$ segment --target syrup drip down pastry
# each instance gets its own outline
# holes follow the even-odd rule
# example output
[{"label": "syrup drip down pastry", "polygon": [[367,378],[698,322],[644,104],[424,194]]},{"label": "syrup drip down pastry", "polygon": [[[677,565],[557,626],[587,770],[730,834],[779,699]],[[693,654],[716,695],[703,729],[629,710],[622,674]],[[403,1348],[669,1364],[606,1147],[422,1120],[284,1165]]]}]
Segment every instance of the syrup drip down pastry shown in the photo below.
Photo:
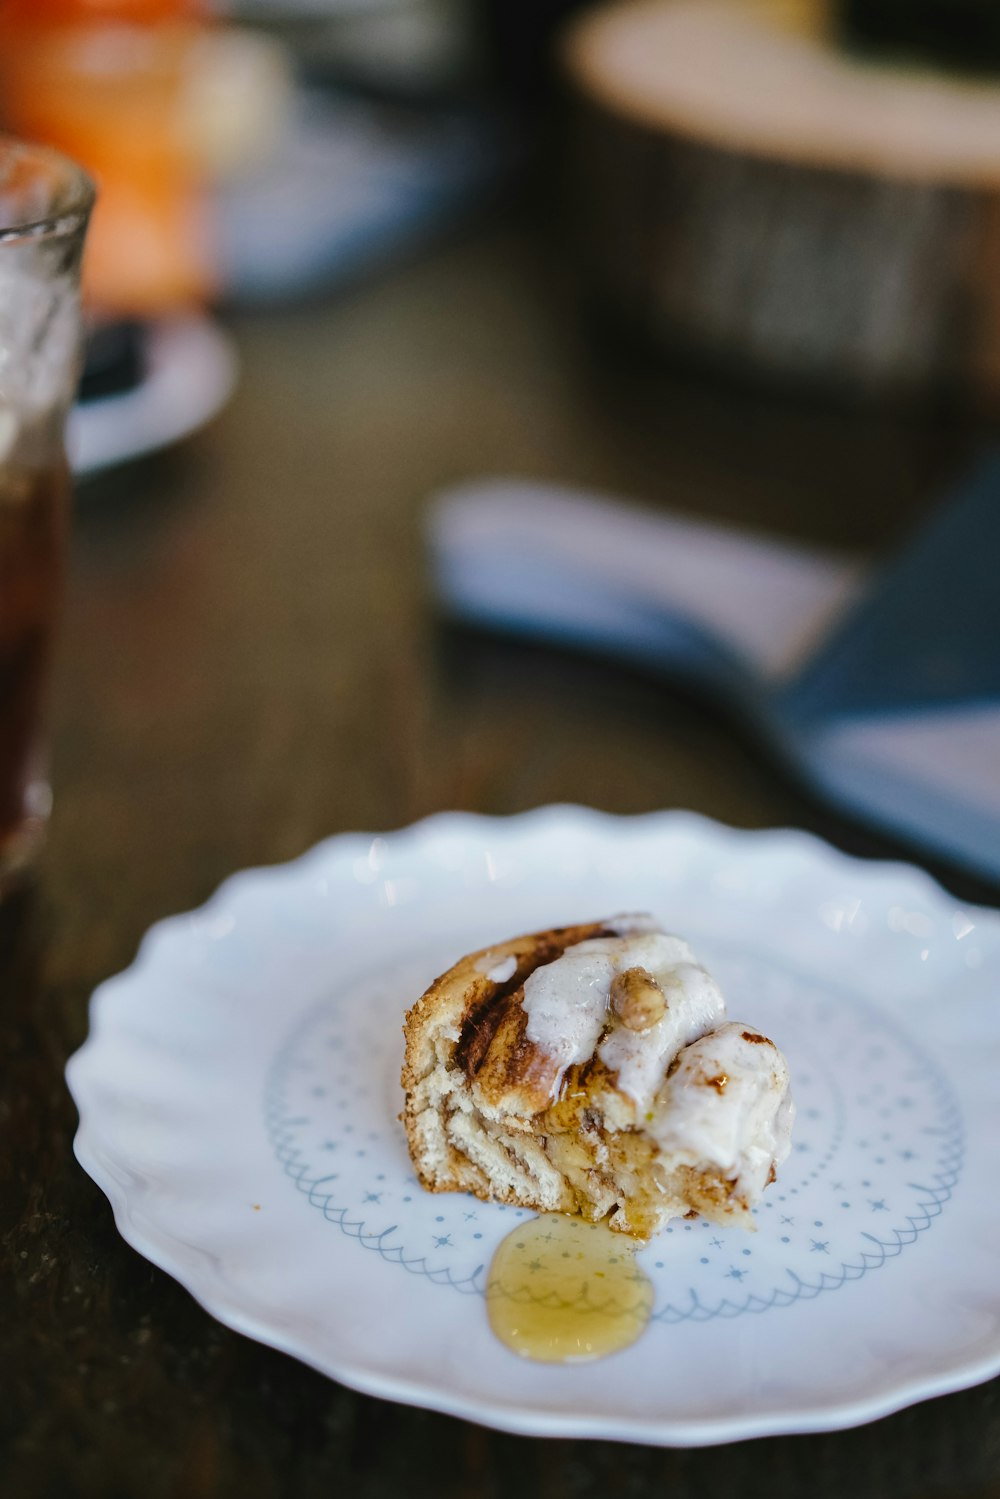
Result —
[{"label": "syrup drip down pastry", "polygon": [[606,921],[559,928],[514,939],[463,958],[433,983],[406,1015],[403,1120],[416,1173],[427,1191],[470,1191],[480,1198],[573,1215],[645,1239],[679,1216],[702,1215],[715,1223],[753,1228],[752,1211],[789,1151],[793,1111],[787,1063],[775,1044],[748,1022],[728,1020],[722,992],[683,940],[664,931],[647,915],[622,915]]}]

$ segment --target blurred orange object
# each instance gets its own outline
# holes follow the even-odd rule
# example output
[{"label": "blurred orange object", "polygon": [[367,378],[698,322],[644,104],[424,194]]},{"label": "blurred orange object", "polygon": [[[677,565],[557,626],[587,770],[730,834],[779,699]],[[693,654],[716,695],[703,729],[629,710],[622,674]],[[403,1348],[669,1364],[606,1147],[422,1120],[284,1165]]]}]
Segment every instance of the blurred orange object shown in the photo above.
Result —
[{"label": "blurred orange object", "polygon": [[53,144],[86,166],[100,186],[84,270],[85,294],[92,308],[113,315],[151,316],[205,300],[213,290],[212,254],[203,170],[184,120],[184,94],[188,60],[203,30],[201,0],[0,0],[0,98],[8,127],[21,136]]},{"label": "blurred orange object", "polygon": [[208,12],[204,0],[6,0],[2,8],[7,18],[19,24],[84,23],[97,20],[108,21],[146,23],[174,19],[199,19]]}]

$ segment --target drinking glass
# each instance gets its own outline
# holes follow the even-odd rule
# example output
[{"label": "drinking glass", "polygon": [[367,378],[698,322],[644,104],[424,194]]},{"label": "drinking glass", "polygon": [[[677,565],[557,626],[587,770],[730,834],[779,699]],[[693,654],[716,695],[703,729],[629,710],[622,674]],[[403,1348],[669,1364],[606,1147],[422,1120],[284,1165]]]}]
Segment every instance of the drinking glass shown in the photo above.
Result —
[{"label": "drinking glass", "polygon": [[47,682],[64,575],[69,512],[69,477],[64,448],[64,424],[78,381],[81,346],[79,276],[84,237],[94,194],[90,181],[76,165],[53,151],[0,136],[0,895],[30,866],[43,838],[51,802],[45,752],[44,713]]}]

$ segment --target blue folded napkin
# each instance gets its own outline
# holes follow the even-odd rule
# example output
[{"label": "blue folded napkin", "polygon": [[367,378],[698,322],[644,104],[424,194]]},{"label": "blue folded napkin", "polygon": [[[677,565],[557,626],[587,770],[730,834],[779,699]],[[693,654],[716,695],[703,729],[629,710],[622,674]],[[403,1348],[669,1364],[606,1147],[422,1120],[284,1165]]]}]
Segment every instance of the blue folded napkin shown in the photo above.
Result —
[{"label": "blue folded napkin", "polygon": [[435,581],[448,610],[478,624],[585,648],[699,684],[735,706],[798,776],[839,807],[994,881],[1000,880],[1000,457],[990,455],[942,506],[895,560],[875,571],[840,557],[671,516],[642,512],[602,498],[518,480],[488,480],[441,495],[429,511],[429,535]]}]

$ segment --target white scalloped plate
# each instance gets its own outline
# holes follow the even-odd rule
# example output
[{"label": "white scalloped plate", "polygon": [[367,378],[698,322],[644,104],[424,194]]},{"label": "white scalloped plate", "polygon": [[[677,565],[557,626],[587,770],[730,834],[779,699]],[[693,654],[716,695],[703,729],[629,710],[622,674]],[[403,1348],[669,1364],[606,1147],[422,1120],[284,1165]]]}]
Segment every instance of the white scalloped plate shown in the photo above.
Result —
[{"label": "white scalloped plate", "polygon": [[[1000,1132],[1000,916],[962,908],[915,868],[855,861],[798,832],[739,833],[681,812],[621,820],[574,808],[550,808],[507,820],[445,814],[396,834],[337,836],[290,865],[235,875],[202,910],[157,924],[133,964],[94,995],[91,1036],[67,1068],[80,1116],[77,1158],[108,1196],[125,1240],[180,1281],[219,1320],[358,1389],[519,1432],[688,1445],[857,1424],[924,1398],[982,1381],[1000,1369],[1000,1205],[994,1160]],[[458,955],[525,930],[649,908],[690,940],[726,990],[731,1014],[770,1031],[789,1057],[799,1110],[793,1153],[759,1210],[756,1235],[680,1221],[639,1254],[657,1292],[652,1323],[632,1349],[589,1365],[545,1366],[518,1359],[491,1336],[483,1302],[484,1266],[518,1214],[459,1195],[428,1196],[414,1183],[397,1119],[403,1010]]]}]

